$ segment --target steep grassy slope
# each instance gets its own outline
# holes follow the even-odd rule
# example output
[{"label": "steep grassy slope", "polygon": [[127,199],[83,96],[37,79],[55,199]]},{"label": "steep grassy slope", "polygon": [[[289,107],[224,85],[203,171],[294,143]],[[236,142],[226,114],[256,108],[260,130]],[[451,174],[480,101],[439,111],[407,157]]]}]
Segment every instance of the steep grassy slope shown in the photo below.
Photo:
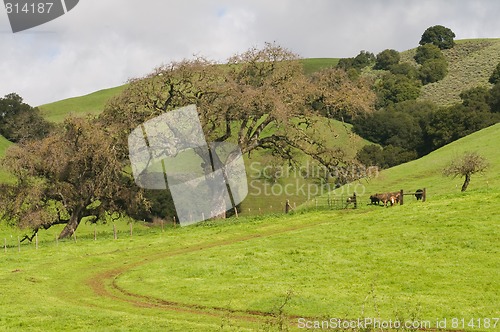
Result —
[{"label": "steep grassy slope", "polygon": [[[420,99],[432,101],[440,105],[449,105],[460,101],[459,95],[462,91],[479,86],[490,86],[488,80],[497,64],[500,62],[500,39],[473,39],[471,40],[459,40],[454,48],[443,52],[449,64],[448,75],[442,80],[438,82],[429,84],[423,87]],[[402,53],[402,61],[407,61],[414,62],[413,57],[415,53],[414,49]]]},{"label": "steep grassy slope", "polygon": [[[332,195],[351,194],[356,191],[362,203],[360,207],[366,207],[369,195],[375,193],[403,190],[414,191],[419,188],[427,187],[428,199],[432,200],[434,196],[446,196],[455,194],[460,192],[463,179],[444,177],[442,173],[443,168],[453,159],[461,155],[466,151],[476,151],[487,159],[490,167],[482,174],[473,175],[468,191],[478,191],[487,193],[492,190],[500,190],[500,156],[497,143],[500,139],[500,124],[496,124],[447,145],[419,159],[383,171],[375,178],[368,180],[364,180],[344,186],[332,192]],[[415,203],[415,198],[407,196],[406,201],[410,203]],[[307,206],[311,206],[314,202],[308,202]],[[321,199],[325,200],[326,196]]]}]

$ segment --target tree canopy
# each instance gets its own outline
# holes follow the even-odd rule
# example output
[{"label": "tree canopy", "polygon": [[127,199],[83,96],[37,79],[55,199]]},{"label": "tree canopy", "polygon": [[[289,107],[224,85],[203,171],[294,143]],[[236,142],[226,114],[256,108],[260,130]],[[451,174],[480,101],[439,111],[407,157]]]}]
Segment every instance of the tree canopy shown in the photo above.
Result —
[{"label": "tree canopy", "polygon": [[130,178],[125,176],[119,154],[115,147],[114,135],[101,125],[84,119],[70,118],[61,127],[42,140],[24,141],[8,149],[2,164],[18,179],[15,185],[2,185],[0,192],[2,209],[18,226],[30,228],[36,233],[40,228],[47,229],[56,224],[66,224],[59,238],[71,236],[83,218],[89,217],[94,221],[101,217],[108,211],[121,211],[125,208],[140,202],[142,195],[132,195],[128,189]]},{"label": "tree canopy", "polygon": [[391,66],[396,65],[398,64],[400,60],[400,56],[399,52],[393,49],[387,49],[377,54],[374,69],[384,70],[388,70]]},{"label": "tree canopy", "polygon": [[[121,127],[119,131],[126,133],[143,122],[158,115],[188,104],[197,105],[202,126],[208,141],[225,141],[231,138],[237,141],[243,153],[249,153],[257,149],[266,149],[286,160],[294,161],[297,149],[326,165],[338,164],[340,157],[337,152],[327,148],[324,139],[314,131],[315,123],[319,121],[318,113],[310,106],[318,101],[330,112],[343,111],[369,112],[374,98],[365,97],[366,102],[358,103],[356,98],[346,92],[344,86],[349,78],[335,69],[328,69],[317,74],[313,78],[317,84],[312,84],[311,78],[305,75],[297,55],[277,45],[268,44],[262,49],[253,49],[231,57],[226,67],[202,58],[175,63],[158,68],[148,76],[131,81],[128,89],[120,96],[110,103],[102,115],[101,120],[110,125]],[[359,91],[359,95],[373,96],[368,87],[360,86],[353,91]],[[348,87],[356,87],[355,83]]]},{"label": "tree canopy", "polygon": [[22,97],[15,93],[11,93],[0,99],[0,135],[15,143],[24,140],[41,139],[48,134],[52,126],[42,117],[38,108],[34,108],[24,102]]},{"label": "tree canopy", "polygon": [[442,49],[449,49],[454,47],[455,43],[454,44],[455,33],[450,29],[441,25],[436,25],[426,29],[423,34],[419,43],[421,45],[429,44],[433,44]]},{"label": "tree canopy", "polygon": [[496,84],[500,82],[500,63],[498,63],[494,70],[489,79],[489,82],[493,84]]}]

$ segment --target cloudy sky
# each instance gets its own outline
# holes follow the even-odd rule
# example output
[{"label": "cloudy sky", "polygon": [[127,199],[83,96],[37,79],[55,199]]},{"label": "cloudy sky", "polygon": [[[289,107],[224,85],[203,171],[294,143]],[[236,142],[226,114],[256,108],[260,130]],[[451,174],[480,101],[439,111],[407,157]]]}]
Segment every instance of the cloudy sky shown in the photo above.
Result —
[{"label": "cloudy sky", "polygon": [[355,56],[361,49],[377,53],[386,48],[392,48],[401,51],[417,46],[423,32],[427,27],[438,24],[447,26],[455,32],[458,39],[500,37],[500,0],[457,1],[423,0],[170,0],[80,0],[79,4],[65,15],[53,21],[26,31],[12,34],[5,8],[0,8],[0,96],[13,92],[19,93],[30,105],[38,105],[122,84],[130,78],[145,75],[158,65],[198,54],[223,62],[231,55],[254,46],[262,46],[266,41],[279,43],[304,57],[342,57]]}]

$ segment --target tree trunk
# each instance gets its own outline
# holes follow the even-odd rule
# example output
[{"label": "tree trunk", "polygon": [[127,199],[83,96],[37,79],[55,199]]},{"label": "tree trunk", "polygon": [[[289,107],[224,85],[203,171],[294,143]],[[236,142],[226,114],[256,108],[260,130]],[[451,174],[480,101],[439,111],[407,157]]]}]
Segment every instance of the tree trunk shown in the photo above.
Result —
[{"label": "tree trunk", "polygon": [[63,239],[72,236],[73,234],[76,230],[80,222],[81,221],[83,208],[76,208],[71,215],[70,219],[63,230],[62,231],[59,236],[59,239]]},{"label": "tree trunk", "polygon": [[467,173],[465,176],[465,180],[461,189],[461,192],[467,191],[466,190],[470,182],[470,174]]}]

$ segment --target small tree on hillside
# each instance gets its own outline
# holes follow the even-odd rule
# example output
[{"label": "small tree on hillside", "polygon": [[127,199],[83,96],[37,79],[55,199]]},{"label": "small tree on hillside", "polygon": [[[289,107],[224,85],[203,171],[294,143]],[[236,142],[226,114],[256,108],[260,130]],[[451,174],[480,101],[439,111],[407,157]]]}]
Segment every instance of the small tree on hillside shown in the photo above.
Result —
[{"label": "small tree on hillside", "polygon": [[471,176],[472,174],[479,173],[483,172],[488,166],[487,160],[476,152],[465,152],[463,156],[455,159],[442,171],[445,176],[453,176],[453,178],[458,177],[456,176],[465,177],[465,179],[461,189],[462,193],[466,190],[470,182]]},{"label": "small tree on hillside", "polygon": [[440,25],[438,25],[427,28],[423,34],[419,43],[420,45],[429,44],[433,44],[442,49],[449,49],[454,47],[454,40],[455,36],[454,32],[450,29]]},{"label": "small tree on hillside", "polygon": [[39,109],[35,107],[35,108],[23,102],[23,98],[15,93],[11,93],[0,99],[0,135],[15,143],[25,140],[36,140],[47,136],[53,126],[43,118]]}]

